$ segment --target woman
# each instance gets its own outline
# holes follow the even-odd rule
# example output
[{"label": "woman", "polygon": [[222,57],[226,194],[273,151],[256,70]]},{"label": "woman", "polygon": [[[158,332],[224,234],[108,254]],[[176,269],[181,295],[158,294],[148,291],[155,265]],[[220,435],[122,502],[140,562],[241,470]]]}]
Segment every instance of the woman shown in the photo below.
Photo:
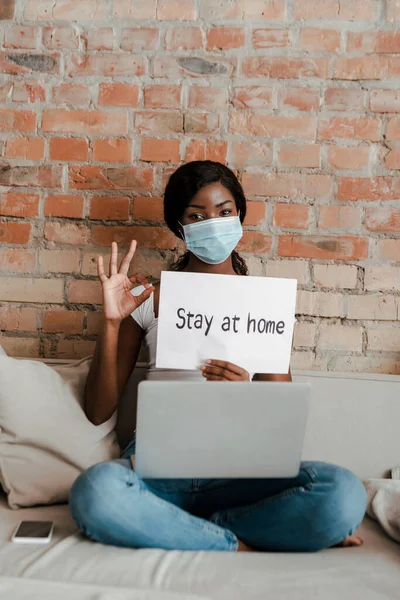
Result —
[{"label": "woman", "polygon": [[[132,468],[134,439],[119,460],[96,465],[78,478],[71,491],[70,502],[71,513],[79,527],[87,536],[102,543],[134,548],[145,547],[186,550],[247,551],[251,550],[298,551],[314,551],[337,545],[354,546],[363,543],[353,533],[362,520],[366,505],[366,494],[361,482],[347,470],[320,462],[302,463],[299,475],[293,479],[161,480],[141,480]],[[104,274],[103,259],[99,256],[99,276],[103,287],[104,309],[104,328],[98,342],[87,382],[85,399],[87,416],[94,424],[100,424],[111,417],[136,362],[142,341],[146,342],[150,356],[148,378],[194,379],[232,381],[250,381],[250,375],[239,366],[211,359],[198,371],[162,371],[155,368],[157,321],[159,305],[159,286],[152,287],[139,275],[136,279],[143,285],[133,290],[135,278],[128,279],[127,273],[137,245],[133,241],[129,251],[117,270],[117,245],[113,243],[109,278]],[[171,177],[165,191],[164,210],[166,223],[175,234],[186,241],[187,253],[175,264],[174,269],[190,272],[247,275],[247,265],[234,249],[242,235],[241,224],[246,216],[246,201],[241,185],[232,171],[218,163],[199,161],[181,166]],[[253,378],[259,381],[292,381],[289,373],[285,375],[256,374]]]}]

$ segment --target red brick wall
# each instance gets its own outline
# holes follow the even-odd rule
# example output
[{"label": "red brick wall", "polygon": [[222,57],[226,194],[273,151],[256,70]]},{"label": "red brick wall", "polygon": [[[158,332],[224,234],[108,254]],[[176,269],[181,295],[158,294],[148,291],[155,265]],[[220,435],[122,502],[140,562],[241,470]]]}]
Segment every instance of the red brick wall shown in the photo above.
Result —
[{"label": "red brick wall", "polygon": [[400,372],[400,344],[397,326],[400,284],[400,211],[397,205],[400,194],[400,116],[400,3],[396,0],[21,0],[4,2],[0,27],[0,150],[2,154],[0,174],[0,341],[12,355],[75,357],[91,352],[99,325],[100,289],[96,277],[95,256],[115,239],[125,246],[133,236],[140,244],[135,267],[155,277],[172,254],[177,242],[162,224],[161,198],[167,177],[182,161],[209,158],[226,162],[238,172],[251,204],[243,248],[253,273],[299,278],[298,324],[294,341],[293,367],[301,368]]}]

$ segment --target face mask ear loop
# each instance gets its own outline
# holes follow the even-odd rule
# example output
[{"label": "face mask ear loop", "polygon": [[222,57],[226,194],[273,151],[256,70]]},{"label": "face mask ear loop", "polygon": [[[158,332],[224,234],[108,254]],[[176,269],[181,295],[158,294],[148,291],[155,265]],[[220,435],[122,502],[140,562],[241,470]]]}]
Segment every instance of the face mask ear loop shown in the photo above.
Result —
[{"label": "face mask ear loop", "polygon": [[184,233],[184,229],[182,224],[178,221],[176,222],[180,225],[181,229],[180,233],[181,237],[184,241],[186,241]]}]

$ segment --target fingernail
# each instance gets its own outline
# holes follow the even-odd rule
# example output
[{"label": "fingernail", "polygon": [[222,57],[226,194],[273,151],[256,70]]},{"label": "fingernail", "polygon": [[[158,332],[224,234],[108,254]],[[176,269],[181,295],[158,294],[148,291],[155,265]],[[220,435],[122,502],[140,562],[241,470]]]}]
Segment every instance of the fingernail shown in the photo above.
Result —
[{"label": "fingernail", "polygon": [[205,370],[205,366],[200,366],[200,370],[203,371]]},{"label": "fingernail", "polygon": [[205,364],[211,364],[211,362],[213,361],[209,360],[204,361],[207,363]]}]

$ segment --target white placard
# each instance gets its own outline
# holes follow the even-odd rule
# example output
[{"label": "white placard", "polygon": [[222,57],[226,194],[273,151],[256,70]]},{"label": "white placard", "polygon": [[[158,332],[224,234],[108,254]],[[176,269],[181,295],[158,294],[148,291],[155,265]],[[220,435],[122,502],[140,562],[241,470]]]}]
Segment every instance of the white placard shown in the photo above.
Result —
[{"label": "white placard", "polygon": [[156,368],[197,370],[207,359],[227,360],[253,373],[287,373],[289,368],[295,316],[297,281],[293,279],[286,279],[175,272],[162,272],[161,280]]}]

